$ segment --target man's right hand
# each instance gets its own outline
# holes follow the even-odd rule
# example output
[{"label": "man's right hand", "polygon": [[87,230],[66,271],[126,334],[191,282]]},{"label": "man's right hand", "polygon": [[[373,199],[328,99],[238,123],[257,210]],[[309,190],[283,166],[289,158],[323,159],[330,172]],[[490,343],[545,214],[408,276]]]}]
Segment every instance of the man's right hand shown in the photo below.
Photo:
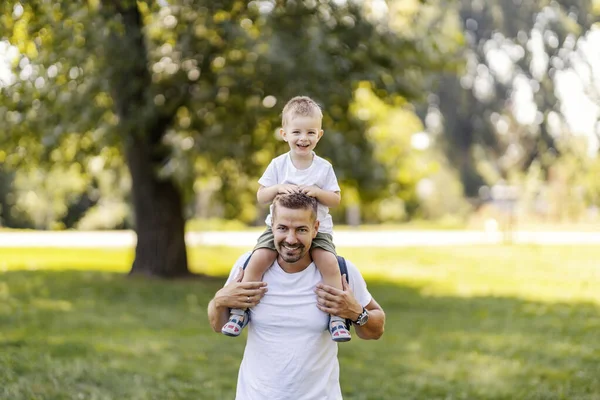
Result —
[{"label": "man's right hand", "polygon": [[220,308],[233,308],[246,309],[257,305],[268,290],[266,282],[241,282],[244,272],[241,268],[235,279],[216,293],[214,297],[215,305]]}]

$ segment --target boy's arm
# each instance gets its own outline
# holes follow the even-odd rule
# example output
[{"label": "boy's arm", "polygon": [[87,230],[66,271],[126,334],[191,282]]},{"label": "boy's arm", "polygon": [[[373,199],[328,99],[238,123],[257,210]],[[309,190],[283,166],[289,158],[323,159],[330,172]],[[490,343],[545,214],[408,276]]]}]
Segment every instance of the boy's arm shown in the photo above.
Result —
[{"label": "boy's arm", "polygon": [[267,187],[261,185],[258,190],[257,193],[257,201],[261,204],[267,204],[271,203],[278,193],[279,191],[278,185],[275,185]]},{"label": "boy's arm", "polygon": [[284,193],[289,194],[297,192],[300,190],[298,186],[293,184],[279,184],[267,187],[261,185],[257,193],[257,199],[260,204],[268,204],[272,202],[276,196],[280,193]]},{"label": "boy's arm", "polygon": [[322,204],[327,207],[336,207],[340,204],[341,196],[339,191],[328,191],[320,188],[314,185],[310,186],[301,186],[300,189],[301,191],[309,196],[314,197]]},{"label": "boy's arm", "polygon": [[341,201],[340,188],[333,168],[329,165],[325,179],[318,186],[314,185],[310,186],[301,186],[300,188],[301,192],[315,198],[323,205],[330,208],[339,206]]}]

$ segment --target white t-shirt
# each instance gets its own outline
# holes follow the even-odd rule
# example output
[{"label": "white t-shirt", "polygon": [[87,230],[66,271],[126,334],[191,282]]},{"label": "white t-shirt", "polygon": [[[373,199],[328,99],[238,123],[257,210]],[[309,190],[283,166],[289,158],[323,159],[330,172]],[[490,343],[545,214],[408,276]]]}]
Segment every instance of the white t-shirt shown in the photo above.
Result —
[{"label": "white t-shirt", "polygon": [[[250,310],[247,341],[238,376],[236,400],[338,400],[342,398],[339,380],[339,365],[337,357],[337,344],[332,341],[327,330],[328,322],[328,315],[317,308],[317,299],[314,288],[323,278],[313,262],[301,272],[291,274],[284,271],[276,261],[264,274],[263,281],[268,282],[268,291],[259,304]],[[347,266],[350,286],[358,302],[363,306],[369,304],[372,298],[361,274],[351,262],[347,260]],[[227,283],[233,279],[252,252],[248,252],[238,259],[232,270]]]},{"label": "white t-shirt", "polygon": [[[269,187],[278,184],[315,185],[324,190],[335,192],[340,190],[332,165],[329,162],[313,153],[313,162],[308,168],[301,170],[296,168],[293,164],[289,152],[288,152],[273,159],[262,176],[259,180],[259,184],[265,187]],[[332,217],[329,214],[329,208],[320,203],[318,203],[317,218],[320,221],[319,232],[332,234],[333,229]],[[270,212],[265,221],[268,226],[271,226],[272,204]]]}]

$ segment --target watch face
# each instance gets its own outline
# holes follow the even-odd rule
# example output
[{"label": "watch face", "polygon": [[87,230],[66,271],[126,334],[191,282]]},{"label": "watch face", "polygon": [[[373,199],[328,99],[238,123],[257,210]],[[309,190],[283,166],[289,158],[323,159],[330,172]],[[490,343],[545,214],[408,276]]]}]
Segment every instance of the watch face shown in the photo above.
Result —
[{"label": "watch face", "polygon": [[368,313],[364,308],[363,311],[359,317],[357,321],[357,325],[361,326],[367,323],[369,317]]}]

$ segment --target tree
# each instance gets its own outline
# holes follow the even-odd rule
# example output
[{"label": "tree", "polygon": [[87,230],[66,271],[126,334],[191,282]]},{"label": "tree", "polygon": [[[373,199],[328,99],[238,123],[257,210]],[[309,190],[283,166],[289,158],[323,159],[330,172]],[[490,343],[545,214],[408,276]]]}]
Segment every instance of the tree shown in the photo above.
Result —
[{"label": "tree", "polygon": [[213,166],[227,179],[263,168],[281,144],[269,139],[278,123],[272,107],[295,94],[304,93],[315,97],[324,107],[326,125],[332,127],[320,149],[334,160],[341,179],[351,176],[355,185],[361,185],[365,197],[385,186],[385,174],[372,174],[380,169],[372,156],[369,144],[362,133],[362,122],[349,112],[354,87],[361,81],[371,81],[375,92],[383,99],[396,95],[415,98],[420,74],[443,65],[443,57],[433,51],[422,53],[419,40],[400,36],[382,19],[369,14],[361,3],[277,1],[177,1],[168,6],[163,2],[123,0],[89,1],[87,7],[69,2],[35,1],[0,5],[4,39],[17,46],[21,54],[15,61],[16,81],[1,88],[3,97],[0,117],[9,122],[0,145],[18,147],[7,159],[11,165],[21,165],[34,159],[46,164],[79,163],[84,171],[91,155],[104,154],[115,160],[121,153],[131,174],[137,245],[131,273],[170,277],[188,275],[184,236],[185,217],[182,206],[191,194],[194,176]]},{"label": "tree", "polygon": [[555,89],[555,74],[567,64],[571,48],[578,36],[590,29],[594,16],[591,2],[582,0],[563,1],[521,2],[502,0],[483,3],[467,0],[457,3],[467,42],[464,55],[467,64],[460,75],[448,74],[442,79],[436,91],[438,96],[434,106],[444,117],[444,142],[447,155],[460,172],[467,196],[476,197],[481,185],[527,170],[534,161],[542,162],[545,168],[549,166],[546,155],[550,152],[561,153],[552,131],[561,130],[564,121]]}]

